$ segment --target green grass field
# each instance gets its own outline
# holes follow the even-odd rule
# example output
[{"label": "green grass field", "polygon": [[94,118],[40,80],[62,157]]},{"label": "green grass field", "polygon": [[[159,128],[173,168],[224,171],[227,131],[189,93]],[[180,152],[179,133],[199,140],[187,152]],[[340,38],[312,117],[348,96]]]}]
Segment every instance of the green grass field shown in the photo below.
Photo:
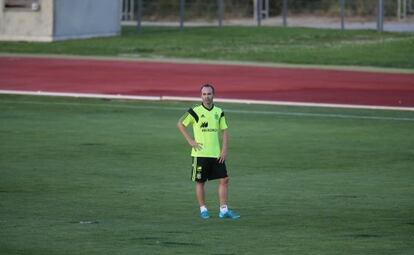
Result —
[{"label": "green grass field", "polygon": [[0,42],[0,53],[56,54],[95,56],[107,56],[137,58],[177,58],[257,62],[320,65],[340,65],[386,67],[414,69],[414,33],[381,33],[371,30],[355,30],[344,31],[327,29],[264,27],[225,27],[221,28],[213,27],[186,28],[182,32],[178,28],[158,27],[144,27],[141,33],[136,33],[135,27],[123,27],[121,36],[106,38],[64,41],[49,43]]},{"label": "green grass field", "polygon": [[1,95],[0,100],[0,254],[291,254],[413,254],[414,250],[414,135],[414,112],[291,107],[223,104],[230,127],[230,136],[228,166],[230,174],[230,205],[243,216],[239,221],[219,220],[217,216],[216,182],[207,183],[207,200],[213,217],[206,221],[199,219],[193,184],[189,181],[190,169],[189,146],[176,128],[177,119],[193,103],[121,101]]}]

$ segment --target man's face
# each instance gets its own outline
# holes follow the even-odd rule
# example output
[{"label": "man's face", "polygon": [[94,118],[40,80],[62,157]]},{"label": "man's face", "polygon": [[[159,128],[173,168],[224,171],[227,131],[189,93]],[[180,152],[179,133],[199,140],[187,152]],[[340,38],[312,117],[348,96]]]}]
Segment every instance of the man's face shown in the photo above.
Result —
[{"label": "man's face", "polygon": [[204,105],[206,105],[210,106],[213,102],[213,100],[214,96],[213,91],[211,87],[203,87],[201,91],[201,97]]}]

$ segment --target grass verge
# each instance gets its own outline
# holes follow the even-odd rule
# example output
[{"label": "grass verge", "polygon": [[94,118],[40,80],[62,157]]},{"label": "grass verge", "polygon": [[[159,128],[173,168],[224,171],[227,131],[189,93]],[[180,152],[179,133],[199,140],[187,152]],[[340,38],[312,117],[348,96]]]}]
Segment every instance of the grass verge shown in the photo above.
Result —
[{"label": "grass verge", "polygon": [[233,61],[247,61],[273,63],[322,65],[342,65],[386,67],[414,69],[414,33],[382,33],[366,30],[344,31],[325,29],[265,27],[225,27],[221,28],[213,27],[190,27],[181,32],[178,28],[158,27],[144,27],[141,33],[137,33],[134,27],[123,27],[121,35],[116,37],[63,41],[48,43],[9,42],[0,42],[0,52],[9,53],[54,54],[91,56],[112,56],[136,58],[180,58]]}]

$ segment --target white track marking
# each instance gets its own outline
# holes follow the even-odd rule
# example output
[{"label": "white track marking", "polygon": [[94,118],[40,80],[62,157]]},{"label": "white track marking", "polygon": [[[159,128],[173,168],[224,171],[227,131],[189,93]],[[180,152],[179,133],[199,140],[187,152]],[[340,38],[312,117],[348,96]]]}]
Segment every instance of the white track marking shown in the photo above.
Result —
[{"label": "white track marking", "polygon": [[[106,94],[82,93],[70,93],[54,92],[32,91],[1,90],[0,89],[0,94],[27,95],[34,96],[32,95],[45,96],[67,97],[84,98],[115,99],[124,100],[137,100],[160,101],[193,101],[197,102],[201,100],[197,97],[187,97],[165,96],[141,96]],[[344,104],[311,103],[301,102],[274,101],[260,100],[234,99],[215,98],[216,102],[245,104],[270,105],[297,106],[306,107],[314,107],[337,108],[364,109],[385,110],[414,111],[414,107],[403,107],[381,106],[358,105]]]},{"label": "white track marking", "polygon": [[[229,113],[242,114],[273,115],[278,116],[290,116],[313,117],[333,118],[352,119],[379,120],[404,121],[414,121],[414,118],[398,117],[375,116],[344,114],[315,113],[297,112],[266,111],[248,110],[236,110],[228,109],[225,111]],[[192,101],[199,102],[200,98],[180,98],[180,100],[176,97],[156,97],[134,96],[109,95],[89,94],[65,93],[53,93],[31,92],[19,92],[18,95],[32,95],[55,96],[67,97],[88,98],[115,99],[119,99],[159,101],[165,100],[166,101]],[[185,107],[155,106],[131,105],[98,104],[85,103],[81,102],[49,102],[27,101],[21,101],[1,100],[0,104],[20,104],[49,105],[82,106],[111,107],[127,109],[140,109],[167,110],[180,111],[184,112],[186,109]],[[287,106],[312,106],[317,106],[313,104],[290,103],[282,102]],[[224,99],[216,99],[215,101],[236,103],[240,103],[240,100],[233,100],[227,101]],[[366,109],[396,110],[394,106],[392,109],[376,108],[370,107]],[[15,94],[13,93],[8,93],[0,90],[0,94]],[[259,101],[254,101],[256,104],[260,104]],[[318,107],[327,107],[325,106],[317,105]],[[414,110],[413,108],[410,108],[410,112]],[[346,107],[349,108],[358,108],[356,107]],[[252,104],[249,100],[245,100]],[[278,105],[275,102],[274,105]],[[404,108],[403,110],[408,110]]]},{"label": "white track marking", "polygon": [[[387,110],[410,111],[414,111],[414,107],[404,107],[382,106],[359,105],[345,104],[340,104],[318,103],[297,102],[281,101],[255,100],[241,99],[233,99],[215,98],[214,100],[217,102],[231,103],[248,104],[269,105],[290,106],[313,107],[336,108],[362,109]],[[181,97],[163,96],[160,100],[181,101],[198,101],[201,99],[194,97]]]}]

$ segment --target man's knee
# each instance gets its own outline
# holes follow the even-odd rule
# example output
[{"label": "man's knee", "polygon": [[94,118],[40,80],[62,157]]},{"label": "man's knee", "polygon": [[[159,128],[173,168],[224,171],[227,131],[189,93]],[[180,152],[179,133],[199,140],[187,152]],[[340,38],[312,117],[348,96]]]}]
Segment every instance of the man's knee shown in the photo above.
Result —
[{"label": "man's knee", "polygon": [[205,182],[196,182],[196,186],[199,187],[204,187]]},{"label": "man's knee", "polygon": [[220,184],[223,185],[227,185],[229,182],[229,178],[227,177],[223,178],[220,179]]}]

